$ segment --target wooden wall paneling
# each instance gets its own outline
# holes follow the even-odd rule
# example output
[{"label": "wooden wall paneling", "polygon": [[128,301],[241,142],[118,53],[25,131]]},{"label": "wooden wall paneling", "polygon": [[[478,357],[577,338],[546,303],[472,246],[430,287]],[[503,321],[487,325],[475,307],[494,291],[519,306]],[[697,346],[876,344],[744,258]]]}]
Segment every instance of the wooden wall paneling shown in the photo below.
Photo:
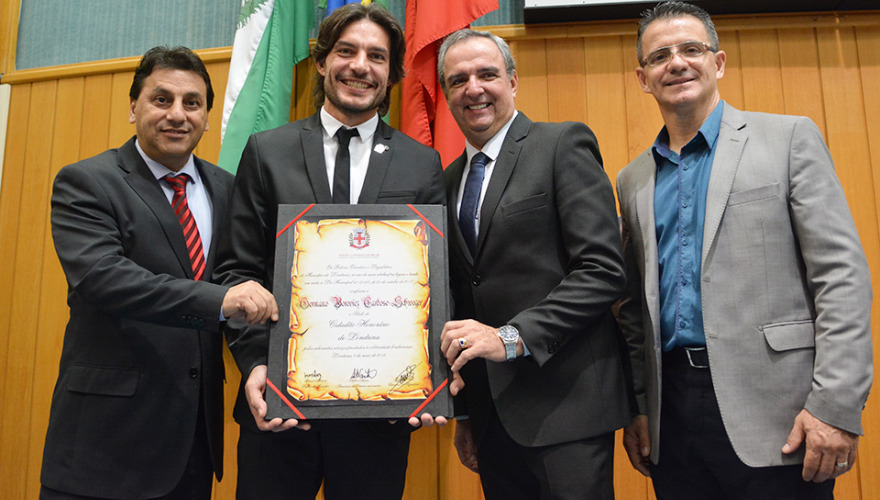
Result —
[{"label": "wooden wall paneling", "polygon": [[518,79],[518,87],[516,99],[516,108],[527,115],[532,121],[549,121],[548,83],[546,42],[542,39],[535,40],[518,40],[509,42],[516,63]]},{"label": "wooden wall paneling", "polygon": [[396,129],[400,129],[401,96],[401,85],[397,84],[392,88],[391,93],[390,106],[388,114],[386,115],[387,123]]},{"label": "wooden wall paneling", "polygon": [[[26,491],[31,492],[39,491],[43,449],[49,418],[52,396],[57,378],[65,328],[69,315],[66,303],[66,283],[62,269],[55,253],[52,239],[50,221],[48,217],[45,222],[43,248],[41,255],[42,265],[39,288],[38,313],[36,324],[36,348],[34,358],[32,390],[33,394],[30,404],[30,422],[27,449],[27,462],[21,464],[26,471]],[[57,173],[57,168],[50,168],[50,177]],[[47,183],[47,195],[52,193]]]},{"label": "wooden wall paneling", "polygon": [[[584,53],[586,108],[586,123],[597,135],[605,171],[614,187],[618,173],[629,162],[627,136],[625,81],[627,77],[635,79],[635,75],[624,64],[624,53],[631,57],[636,51],[628,37],[616,36],[584,37],[585,48]],[[648,498],[647,479],[633,468],[622,446],[622,431],[618,431],[615,436],[614,475],[615,493],[617,497],[629,500],[640,500]]]},{"label": "wooden wall paneling", "polygon": [[52,146],[50,183],[54,178],[55,174],[65,165],[73,163],[82,159],[80,150],[84,124],[81,119],[86,105],[85,100],[85,77],[58,79],[58,90],[55,105],[56,118],[52,132]]},{"label": "wooden wall paneling", "polygon": [[313,76],[316,71],[315,66],[311,58],[307,58],[299,63],[295,68],[294,79],[294,96],[292,100],[292,105],[294,112],[291,117],[291,120],[296,120],[308,117],[315,112],[312,95]]},{"label": "wooden wall paneling", "polygon": [[[237,447],[240,430],[239,424],[233,419],[233,412],[241,379],[241,374],[224,340],[223,351],[225,370],[224,401],[224,430],[223,479],[218,483],[215,478],[212,499],[217,500],[234,500],[237,481]],[[213,163],[217,161],[221,145],[220,137],[226,85],[228,81],[229,61],[205,64],[211,77],[212,85],[215,94],[213,107],[209,114],[209,127],[195,151],[197,156]]]},{"label": "wooden wall paneling", "polygon": [[772,113],[785,113],[785,107],[779,53],[779,45],[775,30],[755,30],[740,32],[740,59],[743,83],[744,108],[751,110]]},{"label": "wooden wall paneling", "polygon": [[633,500],[655,500],[654,496],[649,494],[648,484],[651,480],[644,476],[639,472],[633,468],[622,444],[623,434],[622,428],[615,433],[615,447],[613,460],[614,486],[615,497],[620,499]]},{"label": "wooden wall paneling", "polygon": [[[867,124],[868,138],[873,175],[876,207],[875,214],[880,213],[880,162],[880,93],[876,92],[877,84],[880,79],[880,27],[861,27],[856,29],[856,36],[859,62]],[[880,355],[874,358],[880,360]]]},{"label": "wooden wall paneling", "polygon": [[[635,70],[638,66],[635,36],[617,36],[616,49],[610,38],[601,43],[602,50],[592,57],[588,55],[587,68],[609,68],[608,74],[602,77],[593,74],[588,80],[589,116],[590,123],[600,140],[600,147],[604,147],[602,141],[614,144],[604,149],[605,168],[616,191],[617,174],[631,161],[651,145],[663,124],[655,99],[641,89]],[[617,497],[628,500],[656,499],[650,480],[641,476],[631,465],[621,444],[622,430],[615,435],[614,484]],[[596,108],[597,100],[615,100],[614,86],[619,86],[622,101],[612,106],[618,109],[603,119],[601,108]],[[618,69],[619,75],[615,84],[614,68]],[[621,147],[626,149],[618,151]]]},{"label": "wooden wall paneling", "polygon": [[546,96],[549,120],[554,122],[569,121],[585,122],[587,117],[587,104],[585,82],[585,75],[586,71],[584,55],[585,49],[584,45],[590,38],[573,37],[567,38],[550,39],[546,41],[546,75],[547,83]]},{"label": "wooden wall paneling", "polygon": [[[0,184],[0,234],[9,235],[17,233],[19,207],[21,196],[22,168],[24,161],[24,149],[12,145],[23,145],[27,127],[27,120],[30,98],[31,84],[11,88],[8,115],[8,124],[6,142],[5,167],[2,171],[3,178]],[[12,287],[0,287],[0,353],[0,374],[5,373],[6,361],[6,344],[10,330],[8,321],[13,293]],[[0,245],[0,257],[5,263],[13,262],[15,245]],[[11,283],[14,269],[8,265],[0,266],[0,278],[5,283]],[[0,402],[3,401],[4,385],[0,383]]]},{"label": "wooden wall paneling", "polygon": [[[625,53],[635,54],[634,48],[621,35],[584,38],[585,48],[584,52],[586,113],[584,120],[596,135],[599,143],[605,170],[612,184],[616,183],[617,174],[629,162],[627,134],[628,121],[625,113],[626,103],[626,95],[625,90],[626,80],[636,78],[630,68],[624,65]],[[625,494],[622,498],[631,498]]]},{"label": "wooden wall paneling", "polygon": [[624,75],[623,80],[626,103],[625,110],[625,120],[627,127],[628,162],[632,160],[652,145],[657,135],[663,126],[663,121],[656,102],[652,95],[643,91],[637,77],[635,69],[639,65],[634,56],[628,54],[624,43],[623,58]]},{"label": "wooden wall paneling", "polygon": [[205,64],[211,79],[214,95],[213,107],[209,112],[207,129],[198,145],[194,151],[195,156],[216,164],[219,155],[221,144],[221,128],[225,95],[225,90],[228,78],[229,68],[229,63],[225,61],[219,61]]},{"label": "wooden wall paneling", "polygon": [[[17,248],[12,263],[14,271],[10,285],[14,292],[9,319],[9,328],[15,328],[9,338],[7,354],[9,358],[3,383],[6,384],[4,407],[11,410],[4,413],[1,424],[3,440],[0,444],[0,456],[19,464],[27,464],[28,441],[33,423],[29,410],[34,392],[33,382],[39,311],[40,282],[49,200],[46,184],[49,175],[51,136],[46,132],[53,129],[56,81],[33,83],[24,144],[25,150],[17,237],[14,244]],[[10,481],[4,481],[3,489],[8,498],[26,498],[26,476],[22,466]]]},{"label": "wooden wall paneling", "polygon": [[438,453],[438,475],[440,479],[438,500],[478,500],[483,498],[479,476],[462,465],[458,457],[453,441],[457,422],[453,421],[437,430],[439,446]]},{"label": "wooden wall paneling", "polygon": [[[224,340],[223,351],[225,370],[224,399],[224,444],[223,465],[224,475],[219,484],[215,477],[212,498],[216,500],[234,500],[237,481],[237,449],[240,427],[233,417],[233,411],[241,379],[241,374]],[[229,61],[225,60],[206,64],[212,82],[212,86],[215,93],[213,107],[209,114],[209,127],[195,151],[197,156],[213,163],[217,162],[221,145],[220,137],[226,86],[228,81]]]},{"label": "wooden wall paneling", "polygon": [[104,148],[118,148],[128,140],[135,134],[135,125],[129,122],[130,103],[129,92],[133,77],[133,72],[126,71],[113,74],[110,91],[110,103],[109,126],[107,137],[107,146]]},{"label": "wooden wall paneling", "polygon": [[418,429],[412,433],[408,459],[405,488],[403,500],[433,500],[439,498],[439,483],[438,472],[439,447],[437,427]]},{"label": "wooden wall paneling", "polygon": [[822,87],[819,66],[815,30],[811,28],[793,28],[778,30],[780,64],[782,68],[782,84],[785,103],[784,113],[806,116],[810,117],[819,127],[823,134],[826,135],[825,114],[822,100],[816,97],[822,95]]},{"label": "wooden wall paneling", "polygon": [[213,500],[234,500],[237,481],[237,446],[240,428],[233,418],[233,410],[241,378],[240,372],[224,340],[223,352],[225,371],[224,402],[224,446],[223,465],[224,475],[220,483],[214,479]]},{"label": "wooden wall paneling", "polygon": [[[872,166],[874,210],[869,210],[866,203],[865,213],[854,213],[856,217],[863,219],[874,218],[874,225],[878,225],[877,214],[880,210],[880,141],[880,96],[877,91],[877,83],[880,79],[880,27],[860,27],[855,30],[861,82],[863,93],[870,161]],[[875,379],[875,395],[869,399],[863,418],[866,434],[861,440],[859,454],[861,495],[862,499],[880,498],[880,413],[876,391],[878,384],[878,366],[880,366],[880,347],[877,306],[878,286],[880,282],[877,267],[879,258],[877,248],[869,249],[864,233],[861,239],[868,253],[869,264],[872,264],[872,274],[875,294],[873,316]]]},{"label": "wooden wall paneling", "polygon": [[656,494],[654,490],[652,481],[648,480],[648,495],[649,500],[656,500]]},{"label": "wooden wall paneling", "polygon": [[[871,160],[868,147],[867,126],[854,32],[850,28],[818,30],[818,49],[828,133],[826,139],[837,167],[837,172],[846,190],[851,209],[855,214],[872,214],[875,206],[871,175]],[[877,244],[877,226],[857,220],[864,245]]]},{"label": "wooden wall paneling", "polygon": [[720,48],[727,54],[727,58],[725,72],[721,80],[718,81],[721,98],[733,106],[739,109],[745,109],[745,102],[743,84],[742,63],[740,55],[740,32],[719,32]]},{"label": "wooden wall paneling", "polygon": [[[637,41],[634,29],[625,35],[621,35],[621,66],[623,70],[623,78],[625,101],[625,114],[627,150],[627,163],[632,160],[652,145],[657,135],[663,126],[663,121],[655,100],[652,95],[643,91],[639,82],[636,71],[639,66],[637,55]],[[612,181],[616,184],[616,177]]]},{"label": "wooden wall paneling", "polygon": [[80,159],[92,157],[108,149],[108,132],[110,124],[111,104],[110,98],[112,78],[111,74],[85,76],[83,100],[82,123],[80,142]]},{"label": "wooden wall paneling", "polygon": [[21,1],[9,0],[0,0],[0,18],[4,19],[3,26],[0,26],[0,74],[5,74],[14,70],[15,64],[15,58],[17,43],[17,36]]},{"label": "wooden wall paneling", "polygon": [[[848,27],[838,28],[823,28],[817,30],[818,50],[827,127],[826,139],[835,162],[837,174],[843,186],[874,276],[880,271],[880,241],[874,210],[877,206],[873,187],[871,162],[868,144],[866,119],[854,30]],[[871,451],[872,459],[857,462],[858,469],[840,479],[836,486],[835,491],[841,499],[877,498],[878,492],[861,489],[860,478],[876,478],[880,472],[874,459],[880,450],[880,423],[875,412],[866,412],[862,420],[867,426],[866,435],[862,442],[860,458],[864,456],[866,451]],[[873,330],[877,332],[879,304],[875,301],[873,309]]]},{"label": "wooden wall paneling", "polygon": [[[9,371],[26,369],[30,373],[32,366],[23,367],[13,359],[19,354],[11,350],[16,346],[12,339],[22,336],[17,328],[13,336],[12,309],[15,298],[18,294],[13,285],[17,269],[15,265],[18,247],[16,241],[20,223],[20,208],[22,204],[22,189],[26,150],[21,146],[26,143],[32,84],[25,84],[12,87],[9,112],[9,126],[7,134],[7,149],[4,161],[2,189],[0,193],[0,237],[7,243],[0,245],[0,262],[6,263],[0,267],[0,279],[5,286],[0,287],[0,351],[0,373],[3,377],[0,385],[0,460],[5,464],[17,463],[21,458],[19,451],[11,442],[7,445],[8,440],[12,440],[20,432],[19,425],[25,417],[16,405],[20,400],[20,388],[7,383]],[[0,482],[3,486],[18,484],[20,472],[15,466],[0,467]]]},{"label": "wooden wall paneling", "polygon": [[[57,375],[65,328],[69,313],[66,303],[67,286],[61,266],[54,249],[50,217],[46,217],[43,248],[36,336],[37,340],[34,360],[33,389],[34,393],[30,408],[31,420],[27,469],[27,491],[38,491],[44,441],[48,424],[51,399]],[[57,173],[62,167],[78,161],[81,129],[80,117],[82,113],[84,84],[83,78],[67,78],[59,81],[55,106],[55,118],[51,134],[47,137],[51,144],[51,157],[44,184],[47,200],[51,195],[52,184]]]}]

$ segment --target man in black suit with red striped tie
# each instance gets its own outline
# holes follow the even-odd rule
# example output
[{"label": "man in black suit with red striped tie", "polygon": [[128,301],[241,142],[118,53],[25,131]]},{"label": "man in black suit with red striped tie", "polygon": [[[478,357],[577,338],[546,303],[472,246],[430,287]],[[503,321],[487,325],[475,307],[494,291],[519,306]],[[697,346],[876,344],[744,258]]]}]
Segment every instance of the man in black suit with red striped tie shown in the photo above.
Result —
[{"label": "man in black suit with red striped tie", "polygon": [[220,321],[239,317],[255,323],[278,319],[277,307],[271,294],[253,281],[230,287],[209,283],[215,255],[213,241],[222,230],[233,176],[191,154],[207,127],[207,118],[214,99],[210,78],[201,60],[187,48],[155,47],[144,55],[135,73],[130,92],[130,121],[136,125],[136,136],[120,147],[63,168],[54,181],[51,217],[53,240],[67,280],[70,312],[51,409],[43,459],[40,499],[210,499],[213,476],[222,477],[223,366]]}]

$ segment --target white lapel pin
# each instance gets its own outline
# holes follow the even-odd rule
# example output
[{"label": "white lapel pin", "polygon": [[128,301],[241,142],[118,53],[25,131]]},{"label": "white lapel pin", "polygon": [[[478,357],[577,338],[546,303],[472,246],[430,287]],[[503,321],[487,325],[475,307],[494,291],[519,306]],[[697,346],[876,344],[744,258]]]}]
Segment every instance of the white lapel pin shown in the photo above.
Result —
[{"label": "white lapel pin", "polygon": [[387,145],[383,144],[376,144],[374,148],[374,151],[378,154],[383,154],[384,152],[389,150],[391,148]]}]

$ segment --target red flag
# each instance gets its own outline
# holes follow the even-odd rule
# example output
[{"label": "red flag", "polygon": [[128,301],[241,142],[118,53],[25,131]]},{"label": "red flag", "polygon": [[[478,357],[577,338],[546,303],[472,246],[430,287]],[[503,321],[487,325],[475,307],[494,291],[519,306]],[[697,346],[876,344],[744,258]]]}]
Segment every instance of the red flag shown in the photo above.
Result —
[{"label": "red flag", "polygon": [[406,9],[405,34],[407,50],[405,64],[407,76],[402,83],[401,116],[401,130],[422,143],[440,151],[442,164],[447,166],[464,151],[464,138],[449,111],[437,77],[437,53],[444,37],[457,30],[469,26],[471,22],[485,14],[499,8],[499,0],[407,0]]}]

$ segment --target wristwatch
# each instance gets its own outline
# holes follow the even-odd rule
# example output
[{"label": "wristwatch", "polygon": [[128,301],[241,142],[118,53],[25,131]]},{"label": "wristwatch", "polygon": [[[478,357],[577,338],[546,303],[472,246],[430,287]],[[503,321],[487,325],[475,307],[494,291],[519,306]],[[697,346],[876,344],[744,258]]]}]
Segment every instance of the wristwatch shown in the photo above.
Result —
[{"label": "wristwatch", "polygon": [[511,325],[502,325],[498,331],[498,335],[504,344],[506,352],[506,357],[507,361],[511,361],[517,358],[517,342],[520,337],[518,329]]}]

